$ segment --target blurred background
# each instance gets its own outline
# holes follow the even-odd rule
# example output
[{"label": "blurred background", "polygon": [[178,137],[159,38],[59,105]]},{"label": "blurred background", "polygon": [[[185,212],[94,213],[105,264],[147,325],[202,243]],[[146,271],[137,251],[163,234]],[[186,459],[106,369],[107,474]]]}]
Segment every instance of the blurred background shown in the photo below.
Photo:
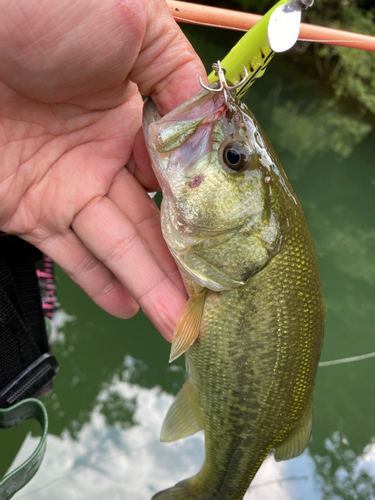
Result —
[{"label": "blurred background", "polygon": [[[319,261],[327,312],[325,340],[321,361],[330,361],[375,352],[375,53],[299,42],[289,53],[276,55],[263,77],[254,84],[244,99],[269,137],[303,205],[314,239]],[[154,493],[192,475],[200,469],[204,457],[203,436],[199,434],[174,443],[162,444],[158,442],[161,425],[168,408],[185,379],[183,358],[168,364],[169,346],[140,311],[136,317],[126,321],[113,318],[98,308],[58,267],[56,273],[59,306],[53,351],[60,365],[53,392],[44,399],[50,419],[47,451],[43,464],[34,479],[14,499],[75,499],[149,500]],[[375,499],[375,356],[360,361],[320,367],[316,382],[313,435],[308,448],[299,458],[277,464],[269,455],[246,494],[245,500],[302,500]],[[321,0],[304,14],[303,21],[375,35],[374,11],[371,0]],[[26,423],[15,429],[0,432],[0,474],[20,464],[37,445],[40,434],[37,423]],[[183,25],[184,31],[210,71],[212,62],[225,56],[242,34],[211,28]],[[215,1],[216,6],[264,13],[273,3],[261,0],[237,0],[229,4]]]}]

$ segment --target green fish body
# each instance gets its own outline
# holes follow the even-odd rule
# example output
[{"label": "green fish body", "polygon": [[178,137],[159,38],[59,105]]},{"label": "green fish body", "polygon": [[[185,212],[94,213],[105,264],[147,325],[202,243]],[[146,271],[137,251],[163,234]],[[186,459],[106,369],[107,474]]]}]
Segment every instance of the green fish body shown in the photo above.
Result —
[{"label": "green fish body", "polygon": [[205,434],[205,462],[197,475],[155,495],[155,499],[241,500],[268,452],[273,448],[276,461],[298,456],[307,446],[311,434],[314,381],[322,345],[325,312],[316,254],[306,219],[299,201],[270,143],[251,112],[231,93],[226,105],[222,95],[205,91],[160,119],[151,100],[145,104],[144,131],[154,169],[163,190],[162,223],[164,237],[181,271],[190,299],[176,330],[175,357],[185,351],[188,379],[168,412],[161,434],[162,441],[172,441],[203,429]]}]

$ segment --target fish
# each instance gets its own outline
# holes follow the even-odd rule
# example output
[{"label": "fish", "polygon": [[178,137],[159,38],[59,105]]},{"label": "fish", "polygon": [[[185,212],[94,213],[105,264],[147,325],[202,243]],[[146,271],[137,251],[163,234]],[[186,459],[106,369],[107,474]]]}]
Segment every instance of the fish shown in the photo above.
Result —
[{"label": "fish", "polygon": [[150,98],[144,105],[143,126],[145,139],[154,170],[162,190],[161,221],[163,236],[180,270],[189,298],[174,332],[170,361],[185,353],[187,379],[168,411],[161,430],[161,441],[170,442],[204,430],[205,442],[205,459],[202,468],[196,475],[154,495],[154,500],[241,500],[257,471],[272,449],[277,462],[299,456],[307,446],[311,436],[313,396],[315,378],[323,340],[325,310],[316,252],[303,209],[268,138],[252,113],[233,91],[215,92],[203,91],[161,118]]}]

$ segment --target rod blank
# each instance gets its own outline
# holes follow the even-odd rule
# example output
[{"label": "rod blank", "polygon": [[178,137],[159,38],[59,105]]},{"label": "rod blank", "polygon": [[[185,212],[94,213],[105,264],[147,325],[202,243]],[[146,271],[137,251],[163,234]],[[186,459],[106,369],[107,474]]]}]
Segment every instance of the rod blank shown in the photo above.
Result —
[{"label": "rod blank", "polygon": [[[171,12],[177,22],[209,26],[246,32],[258,22],[262,16],[254,14],[246,13],[208,6],[196,4],[175,0],[167,0]],[[302,41],[309,41],[360,49],[371,51],[375,51],[375,37],[371,36],[319,26],[301,23],[300,31],[298,39]]]}]

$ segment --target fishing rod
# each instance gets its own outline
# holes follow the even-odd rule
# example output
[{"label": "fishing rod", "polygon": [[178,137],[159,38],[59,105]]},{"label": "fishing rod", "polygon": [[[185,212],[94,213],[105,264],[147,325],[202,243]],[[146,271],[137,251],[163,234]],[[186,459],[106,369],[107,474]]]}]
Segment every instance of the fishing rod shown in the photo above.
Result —
[{"label": "fishing rod", "polygon": [[[167,0],[171,12],[176,21],[186,23],[227,29],[246,32],[256,24],[263,16],[220,8],[202,5],[176,0]],[[325,44],[342,46],[370,51],[375,51],[375,37],[367,35],[303,23],[301,23],[298,39],[300,41],[317,42]]]}]

